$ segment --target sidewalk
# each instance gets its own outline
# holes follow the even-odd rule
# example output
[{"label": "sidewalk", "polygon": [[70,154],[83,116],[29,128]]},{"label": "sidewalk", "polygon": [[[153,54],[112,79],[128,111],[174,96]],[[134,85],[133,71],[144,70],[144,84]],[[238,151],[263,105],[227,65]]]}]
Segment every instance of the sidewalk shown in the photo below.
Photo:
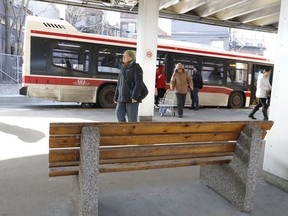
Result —
[{"label": "sidewalk", "polygon": [[[115,121],[114,109],[59,109],[37,106],[37,108],[17,109],[0,109],[0,134],[1,138],[0,169],[0,216],[75,216],[75,177],[48,178],[48,138],[49,122],[70,121]],[[225,199],[209,188],[200,184],[199,179],[199,167],[193,167],[114,173],[100,174],[99,194],[99,216],[206,216],[235,216],[239,215],[268,216],[282,216],[288,213],[288,194],[265,182],[259,177],[256,189],[256,199],[254,211],[247,213],[242,213],[234,207]],[[199,111],[184,109],[184,118],[180,119],[172,116],[161,116],[155,111],[154,121],[200,121],[249,120],[247,116],[250,110],[246,109],[234,110],[230,109],[206,108]],[[262,113],[255,116],[261,119]]]}]

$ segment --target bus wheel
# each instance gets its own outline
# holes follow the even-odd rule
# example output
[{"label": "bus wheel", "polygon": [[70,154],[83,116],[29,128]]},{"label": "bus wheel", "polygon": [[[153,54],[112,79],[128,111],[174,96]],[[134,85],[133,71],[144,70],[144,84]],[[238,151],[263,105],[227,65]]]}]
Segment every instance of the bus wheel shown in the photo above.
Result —
[{"label": "bus wheel", "polygon": [[241,108],[243,106],[244,102],[244,97],[242,93],[240,92],[233,92],[230,96],[228,106],[231,108]]},{"label": "bus wheel", "polygon": [[116,106],[116,105],[113,101],[114,96],[115,92],[115,88],[117,88],[113,85],[106,85],[108,86],[104,86],[100,91],[98,95],[98,100],[100,107],[105,108],[115,108]]}]

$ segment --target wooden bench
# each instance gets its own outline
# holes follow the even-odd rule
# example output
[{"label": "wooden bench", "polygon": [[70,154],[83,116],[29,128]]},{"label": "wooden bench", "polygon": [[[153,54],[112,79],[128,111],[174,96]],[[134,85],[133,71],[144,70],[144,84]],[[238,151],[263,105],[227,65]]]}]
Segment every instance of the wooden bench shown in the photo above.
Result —
[{"label": "wooden bench", "polygon": [[154,122],[120,123],[95,122],[91,123],[50,123],[49,152],[49,177],[72,175],[78,175],[79,187],[79,215],[98,215],[98,196],[97,179],[98,173],[153,169],[200,165],[200,180],[223,196],[242,211],[251,211],[253,207],[259,155],[262,141],[268,131],[274,123],[270,121],[233,121],[223,121],[221,122]]}]

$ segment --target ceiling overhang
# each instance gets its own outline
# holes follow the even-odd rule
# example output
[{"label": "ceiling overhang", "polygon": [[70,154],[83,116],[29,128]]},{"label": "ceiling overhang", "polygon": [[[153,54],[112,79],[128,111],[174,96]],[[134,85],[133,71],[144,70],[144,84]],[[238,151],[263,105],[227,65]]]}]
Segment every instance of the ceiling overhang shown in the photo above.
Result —
[{"label": "ceiling overhang", "polygon": [[[160,0],[159,11],[161,18],[165,18],[185,21],[206,24],[215,25],[233,28],[245,29],[265,32],[276,33],[278,28],[281,0]],[[38,0],[38,1],[75,6],[93,8],[97,9],[114,11],[138,14],[138,8],[139,0],[104,0],[100,1],[90,0]]]}]

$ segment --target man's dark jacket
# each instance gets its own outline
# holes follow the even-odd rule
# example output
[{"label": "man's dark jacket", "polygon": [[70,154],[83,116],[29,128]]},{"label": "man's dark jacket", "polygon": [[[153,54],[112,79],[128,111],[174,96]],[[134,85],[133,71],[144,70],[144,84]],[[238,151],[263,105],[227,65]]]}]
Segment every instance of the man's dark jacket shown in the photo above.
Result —
[{"label": "man's dark jacket", "polygon": [[131,103],[133,98],[134,99],[138,101],[136,102],[141,102],[139,98],[140,92],[142,87],[143,79],[143,71],[139,64],[134,61],[131,61],[129,65],[126,67],[122,66],[118,77],[118,81],[115,93],[114,100],[114,101],[126,103]]}]

